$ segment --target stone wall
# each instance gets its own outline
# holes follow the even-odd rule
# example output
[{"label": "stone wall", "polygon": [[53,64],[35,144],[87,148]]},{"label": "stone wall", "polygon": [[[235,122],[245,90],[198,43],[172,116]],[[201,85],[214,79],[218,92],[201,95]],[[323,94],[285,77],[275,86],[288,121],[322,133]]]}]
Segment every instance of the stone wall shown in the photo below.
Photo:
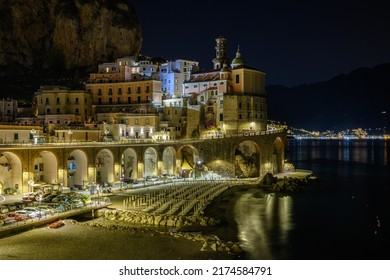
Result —
[{"label": "stone wall", "polygon": [[112,227],[116,229],[123,227],[126,228],[136,225],[137,226],[148,226],[168,228],[172,230],[164,231],[157,231],[161,234],[168,234],[176,238],[183,238],[202,243],[201,251],[208,251],[225,252],[232,255],[237,255],[243,252],[239,243],[237,242],[221,240],[215,235],[204,235],[200,233],[188,232],[180,232],[180,228],[187,226],[198,226],[203,227],[216,225],[219,221],[212,218],[200,216],[170,216],[151,214],[143,212],[139,212],[120,210],[99,210],[98,215],[102,216],[104,220],[112,222],[111,224],[102,222],[93,223],[94,226],[108,227],[108,228]]},{"label": "stone wall", "polygon": [[215,225],[219,223],[219,221],[212,218],[200,216],[180,216],[170,215],[170,216],[158,214],[142,212],[122,210],[101,210],[98,215],[101,216],[105,219],[112,221],[120,221],[125,222],[130,224],[134,224],[150,226],[165,227],[172,227],[179,228],[187,226],[211,226]]}]

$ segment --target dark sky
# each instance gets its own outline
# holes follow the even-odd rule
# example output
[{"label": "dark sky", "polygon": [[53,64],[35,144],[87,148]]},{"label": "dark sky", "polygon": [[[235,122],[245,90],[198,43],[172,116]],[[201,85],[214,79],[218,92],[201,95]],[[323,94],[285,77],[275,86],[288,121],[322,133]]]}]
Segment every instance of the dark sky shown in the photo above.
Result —
[{"label": "dark sky", "polygon": [[370,67],[390,61],[390,5],[383,1],[300,1],[263,1],[257,0],[225,1],[218,0],[206,1],[157,1],[131,0],[135,7],[141,22],[143,37],[142,55],[159,56],[168,59],[193,59],[199,61],[201,68],[212,69],[212,59],[215,55],[215,38],[221,35],[228,39],[229,59],[234,58],[238,44],[247,65],[267,72],[267,85],[276,84],[290,86],[327,80],[341,73],[347,73],[361,67]]}]

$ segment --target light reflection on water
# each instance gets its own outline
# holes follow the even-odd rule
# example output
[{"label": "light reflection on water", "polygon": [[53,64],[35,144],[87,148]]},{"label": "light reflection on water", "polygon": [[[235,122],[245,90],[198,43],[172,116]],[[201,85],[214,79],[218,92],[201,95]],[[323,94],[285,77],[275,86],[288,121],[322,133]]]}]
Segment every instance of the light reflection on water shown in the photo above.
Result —
[{"label": "light reflection on water", "polygon": [[250,254],[251,259],[275,259],[273,253],[279,246],[284,247],[288,241],[288,235],[293,226],[291,218],[292,202],[292,198],[288,196],[284,197],[279,197],[263,193],[259,191],[255,193],[248,193],[241,196],[236,203],[235,208],[235,217],[239,234],[239,238],[241,242],[243,249]]},{"label": "light reflection on water", "polygon": [[290,142],[294,148],[294,157],[293,161],[299,161],[307,159],[336,159],[340,161],[348,162],[373,163],[387,165],[388,163],[388,153],[389,147],[387,141],[381,140],[372,139],[368,140],[303,140]]},{"label": "light reflection on water", "polygon": [[[385,253],[386,260],[390,251],[390,241],[387,232],[390,219],[388,197],[390,197],[389,183],[390,177],[388,155],[390,151],[390,146],[386,141],[374,140],[336,141],[289,141],[287,148],[287,160],[295,165],[299,169],[311,169],[320,180],[313,188],[305,189],[303,193],[282,197],[275,195],[265,194],[259,191],[243,194],[237,201],[235,205],[235,218],[237,225],[239,239],[244,250],[249,254],[248,258],[253,259],[376,259]],[[376,216],[380,216],[383,224],[379,238],[373,234],[373,222]]]}]

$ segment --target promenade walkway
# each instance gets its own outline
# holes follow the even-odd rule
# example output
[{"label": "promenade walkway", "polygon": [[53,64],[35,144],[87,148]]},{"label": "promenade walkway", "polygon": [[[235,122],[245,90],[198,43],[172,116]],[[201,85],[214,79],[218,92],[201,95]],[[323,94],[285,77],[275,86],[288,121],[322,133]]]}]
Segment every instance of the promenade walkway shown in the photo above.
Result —
[{"label": "promenade walkway", "polygon": [[41,217],[37,217],[15,222],[10,224],[0,226],[0,237],[15,233],[35,227],[39,227],[44,225],[49,224],[58,220],[80,215],[85,214],[91,212],[92,216],[99,209],[107,207],[111,205],[109,198],[103,198],[98,200],[83,207],[78,208],[69,210],[64,212],[59,212],[45,215]]}]

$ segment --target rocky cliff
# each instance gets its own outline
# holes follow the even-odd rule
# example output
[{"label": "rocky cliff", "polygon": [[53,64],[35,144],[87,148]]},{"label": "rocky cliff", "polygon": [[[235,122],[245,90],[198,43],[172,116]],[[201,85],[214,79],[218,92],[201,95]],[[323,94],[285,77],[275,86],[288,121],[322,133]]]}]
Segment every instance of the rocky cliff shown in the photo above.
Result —
[{"label": "rocky cliff", "polygon": [[71,70],[77,68],[88,68],[96,70],[97,64],[128,55],[138,55],[142,44],[141,27],[134,7],[127,0],[26,0],[22,1],[8,0],[1,0],[0,5],[0,77],[12,77],[16,80],[20,79],[20,75],[41,75],[45,71],[50,73]]}]

